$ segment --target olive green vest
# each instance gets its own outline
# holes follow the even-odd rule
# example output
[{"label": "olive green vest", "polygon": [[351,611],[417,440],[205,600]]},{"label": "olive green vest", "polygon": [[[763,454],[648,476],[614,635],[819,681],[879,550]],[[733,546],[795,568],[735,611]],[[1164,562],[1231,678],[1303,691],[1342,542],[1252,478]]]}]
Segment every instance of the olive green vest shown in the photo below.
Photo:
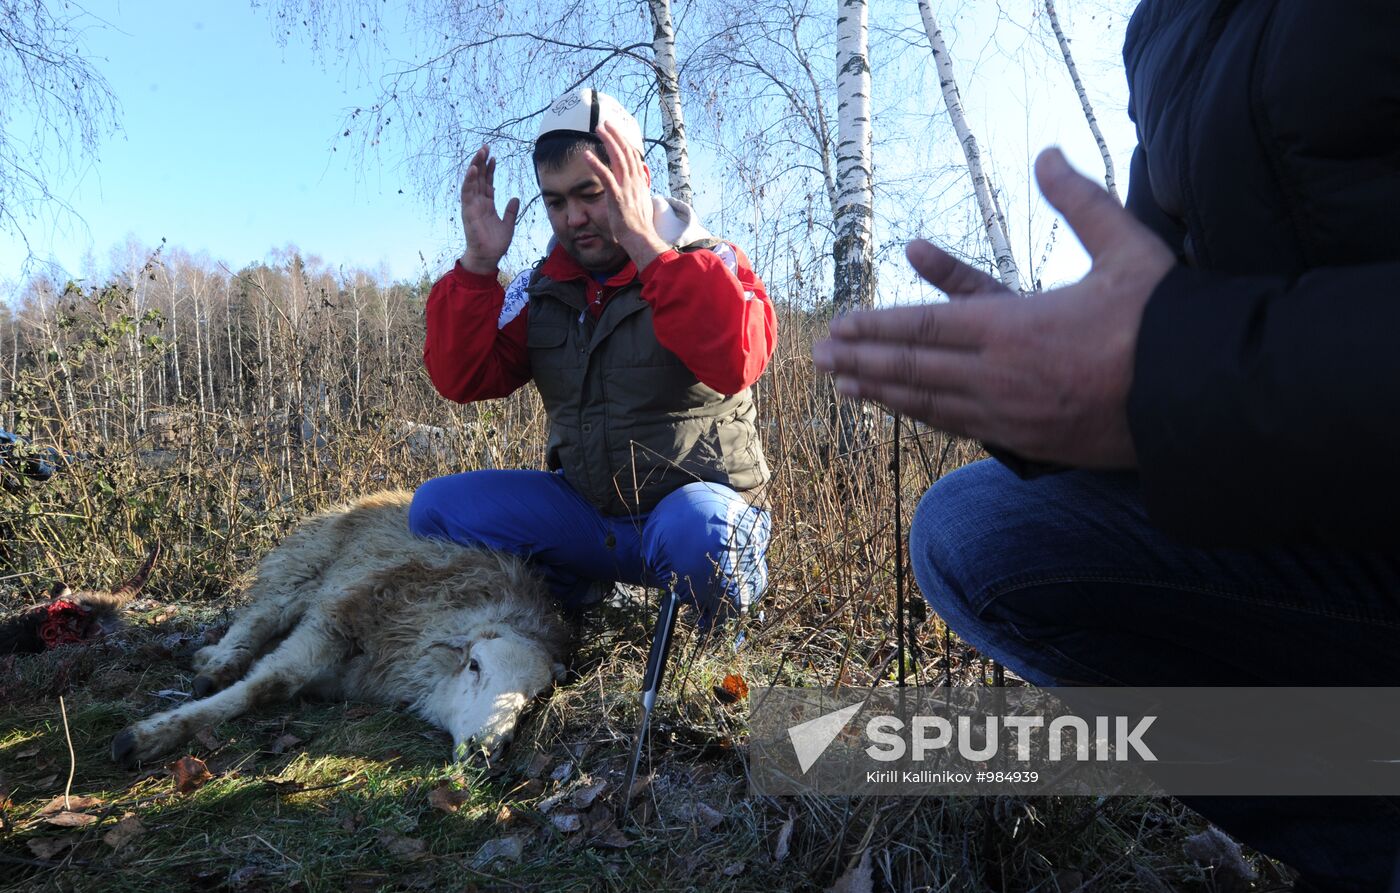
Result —
[{"label": "olive green vest", "polygon": [[641,282],[636,280],[614,293],[596,320],[587,312],[584,284],[578,281],[559,282],[542,275],[536,269],[528,288],[527,342],[533,379],[543,400],[549,422],[547,462],[550,469],[562,469],[570,484],[607,516],[649,513],[663,497],[689,482],[718,482],[755,497],[770,477],[756,428],[756,412],[750,389],[728,397],[701,383],[676,355],[661,345],[654,334],[652,308],[641,296]]}]

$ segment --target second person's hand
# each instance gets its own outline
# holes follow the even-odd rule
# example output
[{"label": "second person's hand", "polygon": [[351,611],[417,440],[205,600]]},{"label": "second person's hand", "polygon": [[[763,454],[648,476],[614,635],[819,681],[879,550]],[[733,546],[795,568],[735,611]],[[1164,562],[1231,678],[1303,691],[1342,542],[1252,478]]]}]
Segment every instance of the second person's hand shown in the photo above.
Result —
[{"label": "second person's hand", "polygon": [[494,182],[496,159],[490,157],[489,146],[483,145],[475,154],[470,163],[461,188],[461,216],[466,244],[466,249],[459,262],[469,271],[483,275],[493,275],[512,241],[520,205],[520,198],[512,197],[501,215],[496,213]]}]

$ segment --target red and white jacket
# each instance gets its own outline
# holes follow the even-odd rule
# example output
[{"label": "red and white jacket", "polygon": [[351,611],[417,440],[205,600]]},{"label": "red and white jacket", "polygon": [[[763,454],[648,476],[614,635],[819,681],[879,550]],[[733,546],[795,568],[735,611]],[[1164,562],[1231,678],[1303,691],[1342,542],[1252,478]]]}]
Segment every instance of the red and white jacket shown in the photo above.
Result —
[{"label": "red and white jacket", "polygon": [[[776,343],[776,316],[765,289],[742,250],[723,241],[713,248],[684,252],[667,250],[639,273],[631,261],[602,284],[556,244],[542,262],[541,273],[555,280],[582,279],[595,317],[614,292],[641,276],[642,298],[651,304],[657,340],[687,366],[700,382],[725,395],[735,394],[755,383],[766,366]],[[471,273],[458,264],[434,284],[427,303],[427,333],[423,359],[435,388],[444,396],[460,403],[507,396],[532,378],[526,345],[529,269],[522,272],[505,288],[495,277]],[[678,201],[655,198],[657,231],[670,244],[687,244],[708,235],[688,207]]]}]

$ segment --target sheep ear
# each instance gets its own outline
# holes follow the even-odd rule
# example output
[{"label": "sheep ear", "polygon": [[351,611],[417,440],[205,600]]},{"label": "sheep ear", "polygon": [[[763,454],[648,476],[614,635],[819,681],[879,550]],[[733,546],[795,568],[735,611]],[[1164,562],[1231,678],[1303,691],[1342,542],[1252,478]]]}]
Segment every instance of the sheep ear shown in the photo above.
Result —
[{"label": "sheep ear", "polygon": [[446,638],[434,641],[430,646],[435,648],[440,647],[460,652],[464,654],[468,652],[473,642],[471,638],[465,635],[455,635]]}]

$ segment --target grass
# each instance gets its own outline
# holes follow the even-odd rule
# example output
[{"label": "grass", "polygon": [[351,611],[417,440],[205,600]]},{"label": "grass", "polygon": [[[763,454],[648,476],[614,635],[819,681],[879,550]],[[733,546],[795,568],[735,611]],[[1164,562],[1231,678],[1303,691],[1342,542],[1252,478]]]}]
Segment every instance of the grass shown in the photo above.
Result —
[{"label": "grass", "polygon": [[[146,606],[130,629],[102,643],[12,661],[3,674],[18,683],[0,710],[0,777],[10,793],[0,843],[0,890],[388,890],[392,889],[723,890],[826,889],[865,850],[875,854],[874,876],[893,890],[1214,890],[1209,873],[1182,855],[1182,842],[1203,823],[1168,800],[1063,798],[823,799],[749,797],[744,775],[743,710],[721,705],[710,690],[729,671],[757,681],[774,672],[787,682],[804,681],[807,670],[786,676],[764,638],[785,632],[756,630],[753,646],[735,656],[722,649],[688,660],[694,641],[681,642],[681,662],[659,708],[650,759],[654,778],[623,838],[610,837],[611,795],[621,785],[646,639],[646,614],[611,610],[589,621],[573,681],[534,707],[500,766],[453,766],[447,736],[396,710],[353,704],[294,703],[253,714],[210,730],[187,748],[214,776],[191,794],[177,794],[170,770],[121,771],[106,758],[110,738],[127,723],[170,704],[171,691],[188,691],[187,653],[223,620],[214,603],[173,611]],[[77,759],[72,794],[97,798],[90,827],[53,828],[39,812],[64,790],[70,762],[55,692],[63,689]],[[520,839],[520,859],[479,860],[482,847],[507,837]],[[127,814],[137,816],[145,832],[119,847],[103,840]],[[453,813],[433,805],[433,791],[461,791]],[[572,799],[601,781],[609,785],[590,809]],[[568,812],[580,815],[580,831],[561,830],[553,821]],[[779,838],[789,820],[788,853],[778,859]]]},{"label": "grass", "polygon": [[[704,890],[822,890],[867,872],[874,888],[902,891],[1287,890],[1287,871],[1247,852],[1261,880],[1234,886],[1186,856],[1182,846],[1206,823],[1173,801],[1142,798],[774,798],[750,796],[746,787],[745,707],[719,704],[712,688],[733,672],[751,684],[871,685],[894,676],[894,492],[888,471],[891,426],[874,421],[866,450],[836,457],[821,390],[800,333],[787,338],[760,386],[775,519],[765,620],[749,630],[746,648],[699,647],[686,625],[659,708],[649,753],[652,780],[624,830],[610,818],[639,710],[636,699],[653,617],[645,607],[607,607],[586,618],[570,681],[533,707],[499,765],[452,765],[447,737],[399,710],[354,704],[286,703],[207,730],[187,748],[212,774],[205,784],[180,794],[170,768],[121,771],[107,757],[110,738],[126,724],[168,706],[190,688],[189,655],[228,624],[248,572],[298,518],[341,499],[471,467],[539,465],[541,436],[539,403],[528,393],[441,419],[442,405],[417,390],[385,392],[379,415],[444,421],[451,449],[442,455],[411,455],[387,426],[323,418],[316,441],[296,442],[246,413],[199,414],[185,405],[177,443],[160,444],[139,429],[103,440],[93,436],[96,409],[63,393],[106,394],[99,364],[59,371],[36,364],[9,393],[35,441],[83,457],[45,483],[11,481],[0,497],[0,610],[38,602],[52,578],[95,587],[114,585],[157,540],[165,555],[122,632],[97,643],[0,661],[0,891],[19,890]],[[986,682],[991,668],[931,616],[919,616],[915,631],[915,684]],[[908,508],[934,479],[979,455],[974,445],[922,430],[906,434],[902,499]],[[63,793],[72,768],[72,795],[93,798],[86,826],[58,828],[44,809]],[[63,696],[75,757],[71,766],[58,697]],[[407,353],[385,367],[416,368]]]}]

